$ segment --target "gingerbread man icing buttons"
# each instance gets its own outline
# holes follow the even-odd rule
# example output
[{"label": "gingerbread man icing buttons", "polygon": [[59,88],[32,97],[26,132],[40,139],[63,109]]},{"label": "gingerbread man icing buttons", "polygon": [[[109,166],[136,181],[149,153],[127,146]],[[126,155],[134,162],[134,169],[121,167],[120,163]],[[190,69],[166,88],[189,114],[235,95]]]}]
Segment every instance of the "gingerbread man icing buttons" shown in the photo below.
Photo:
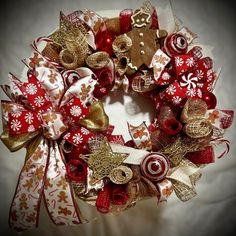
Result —
[{"label": "gingerbread man icing buttons", "polygon": [[133,29],[126,34],[132,41],[132,46],[129,51],[130,63],[128,64],[129,68],[127,71],[127,74],[132,74],[138,70],[142,65],[150,66],[152,58],[155,53],[161,46],[159,40],[164,38],[167,36],[167,32],[164,30],[156,30],[150,29],[151,23],[151,16],[149,13],[145,12],[141,9],[137,9],[131,18],[132,22]]}]

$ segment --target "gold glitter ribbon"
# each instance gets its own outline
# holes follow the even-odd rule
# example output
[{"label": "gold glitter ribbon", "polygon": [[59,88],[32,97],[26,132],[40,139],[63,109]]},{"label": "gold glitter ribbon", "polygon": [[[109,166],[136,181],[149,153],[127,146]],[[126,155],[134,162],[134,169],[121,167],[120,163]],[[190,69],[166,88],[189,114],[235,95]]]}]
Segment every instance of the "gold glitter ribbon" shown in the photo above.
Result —
[{"label": "gold glitter ribbon", "polygon": [[172,167],[179,165],[179,164],[183,158],[186,153],[191,152],[198,151],[203,149],[209,144],[208,140],[204,140],[192,139],[188,137],[179,136],[176,140],[160,150],[160,152],[169,158],[170,162]]},{"label": "gold glitter ribbon", "polygon": [[103,105],[101,101],[98,101],[90,106],[90,110],[88,115],[83,119],[79,121],[79,125],[80,124],[93,131],[102,131],[107,129],[109,125],[109,118],[106,114],[104,110]]},{"label": "gold glitter ribbon", "polygon": [[116,184],[124,184],[128,183],[131,178],[133,177],[133,173],[131,169],[129,167],[122,165],[120,166],[119,166],[113,169],[110,174],[109,177],[112,182]]}]

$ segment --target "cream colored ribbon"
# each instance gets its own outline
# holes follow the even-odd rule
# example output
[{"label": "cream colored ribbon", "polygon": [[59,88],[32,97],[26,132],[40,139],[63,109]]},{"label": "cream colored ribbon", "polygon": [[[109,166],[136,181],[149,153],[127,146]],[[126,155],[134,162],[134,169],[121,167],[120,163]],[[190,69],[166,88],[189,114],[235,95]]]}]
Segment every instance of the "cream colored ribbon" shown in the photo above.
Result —
[{"label": "cream colored ribbon", "polygon": [[111,149],[112,147],[113,152],[124,153],[126,153],[130,155],[125,159],[123,163],[136,165],[140,165],[140,164],[146,155],[150,153],[149,152],[145,150],[137,149],[130,147],[129,147],[114,143],[110,143]]},{"label": "cream colored ribbon", "polygon": [[170,58],[160,49],[158,49],[154,55],[152,59],[152,61],[150,67],[153,67],[154,75],[154,79],[156,82],[158,81],[160,77],[162,72],[167,64],[170,62]]},{"label": "cream colored ribbon", "polygon": [[[159,201],[166,201],[167,197],[171,194],[171,189],[174,190],[178,198],[182,201],[186,201],[192,199],[196,194],[195,185],[197,180],[201,177],[200,168],[188,160],[183,158],[177,166],[171,169],[166,177],[163,181],[167,181],[162,183],[157,183],[157,186],[160,191],[160,196]],[[140,164],[147,154],[151,154],[149,151],[137,149],[130,147],[128,147],[113,143],[109,143],[111,147],[114,152],[126,153],[130,154],[123,163],[135,165],[140,165]]]}]

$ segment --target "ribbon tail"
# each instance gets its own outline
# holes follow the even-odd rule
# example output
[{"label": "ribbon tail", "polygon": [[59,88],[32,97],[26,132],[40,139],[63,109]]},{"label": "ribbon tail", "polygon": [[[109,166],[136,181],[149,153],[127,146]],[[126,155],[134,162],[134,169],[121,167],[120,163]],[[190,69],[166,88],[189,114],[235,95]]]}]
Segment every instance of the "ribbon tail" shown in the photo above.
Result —
[{"label": "ribbon tail", "polygon": [[197,166],[188,160],[186,159],[182,159],[180,163],[177,167],[175,167],[172,173],[168,176],[167,177],[172,183],[173,188],[178,198],[182,201],[187,201],[194,197],[197,194],[195,188],[196,182],[200,179],[201,175],[200,170]]},{"label": "ribbon tail", "polygon": [[19,232],[33,229],[38,226],[39,212],[40,206],[43,187],[44,185],[45,173],[48,163],[48,147],[44,140],[41,141],[35,151],[28,159],[22,169],[19,177],[18,182],[11,206],[10,210],[9,219],[9,224],[11,228]]},{"label": "ribbon tail", "polygon": [[187,185],[181,182],[174,180],[172,180],[172,182],[173,188],[177,197],[182,201],[187,201],[191,199],[197,195],[196,191],[194,187],[190,187]]},{"label": "ribbon tail", "polygon": [[45,206],[46,206],[49,215],[54,224],[59,225],[73,225],[87,222],[82,216],[75,201],[71,186],[67,179],[66,174],[66,169],[63,155],[59,148],[58,144],[55,142],[51,142],[49,152],[49,159],[50,159],[46,174],[44,193]]}]

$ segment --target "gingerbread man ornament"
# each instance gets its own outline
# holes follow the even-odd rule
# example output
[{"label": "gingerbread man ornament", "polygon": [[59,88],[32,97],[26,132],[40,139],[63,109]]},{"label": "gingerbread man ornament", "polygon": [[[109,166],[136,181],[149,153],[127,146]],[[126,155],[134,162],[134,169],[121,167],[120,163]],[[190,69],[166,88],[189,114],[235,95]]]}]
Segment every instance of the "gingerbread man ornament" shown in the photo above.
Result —
[{"label": "gingerbread man ornament", "polygon": [[128,37],[130,37],[132,41],[132,46],[129,51],[130,60],[129,67],[127,74],[132,74],[136,72],[142,65],[147,65],[145,66],[150,67],[151,61],[153,56],[157,50],[161,47],[160,44],[167,35],[167,32],[164,30],[156,30],[150,29],[151,23],[151,15],[141,9],[137,9],[132,17],[131,16],[133,29],[130,32],[126,33]]}]

